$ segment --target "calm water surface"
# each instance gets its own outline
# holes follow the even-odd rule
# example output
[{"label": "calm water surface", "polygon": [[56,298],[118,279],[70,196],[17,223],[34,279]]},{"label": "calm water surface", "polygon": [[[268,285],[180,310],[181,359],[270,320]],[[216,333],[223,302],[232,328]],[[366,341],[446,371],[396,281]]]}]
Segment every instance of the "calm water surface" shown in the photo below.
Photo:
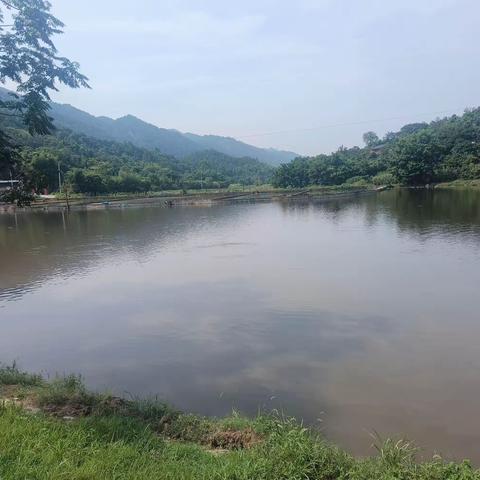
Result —
[{"label": "calm water surface", "polygon": [[157,394],[185,410],[222,416],[235,408],[252,415],[260,408],[280,408],[322,428],[327,437],[357,454],[372,453],[369,433],[374,429],[384,435],[402,435],[417,441],[427,455],[437,451],[450,458],[470,457],[480,465],[480,191],[409,191],[404,190],[359,198],[312,203],[229,205],[206,208],[137,208],[70,213],[46,212],[0,215],[0,361],[18,360],[25,369],[50,372],[82,372],[90,387],[139,394]]}]

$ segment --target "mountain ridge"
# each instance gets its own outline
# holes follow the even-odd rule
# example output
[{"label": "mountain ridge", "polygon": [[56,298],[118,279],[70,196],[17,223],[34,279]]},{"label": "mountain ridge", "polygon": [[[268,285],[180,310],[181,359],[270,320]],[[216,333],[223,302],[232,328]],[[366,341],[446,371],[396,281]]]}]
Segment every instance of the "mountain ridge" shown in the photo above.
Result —
[{"label": "mountain ridge", "polygon": [[60,128],[65,128],[97,138],[126,142],[130,142],[137,146],[153,150],[157,149],[166,154],[182,158],[191,154],[205,150],[214,150],[237,158],[246,157],[254,158],[274,166],[288,162],[299,155],[295,153],[271,148],[266,149],[250,145],[231,137],[225,137],[211,134],[205,135],[200,135],[188,132],[184,133],[174,129],[162,128],[147,122],[131,114],[124,115],[116,119],[105,116],[95,116],[71,105],[52,102],[50,114],[54,120],[54,124]]},{"label": "mountain ridge", "polygon": [[[116,119],[106,116],[95,116],[70,104],[50,102],[51,109],[49,113],[57,128],[64,128],[99,139],[121,142],[130,142],[136,146],[152,150],[157,150],[166,155],[170,155],[180,158],[206,150],[213,150],[237,158],[249,157],[274,166],[286,163],[299,156],[297,153],[270,148],[262,148],[247,144],[232,137],[227,137],[210,134],[206,135],[201,135],[188,132],[184,133],[178,130],[159,127],[143,120],[131,114],[124,115]],[[0,97],[4,98],[11,92],[4,88],[0,87]]]}]

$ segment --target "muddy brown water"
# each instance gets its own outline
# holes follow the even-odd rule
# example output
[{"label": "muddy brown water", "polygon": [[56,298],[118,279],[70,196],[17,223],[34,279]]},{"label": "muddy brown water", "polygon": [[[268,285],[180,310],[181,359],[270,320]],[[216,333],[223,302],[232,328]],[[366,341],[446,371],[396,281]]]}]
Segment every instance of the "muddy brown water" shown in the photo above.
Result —
[{"label": "muddy brown water", "polygon": [[36,371],[82,373],[90,387],[128,395],[156,394],[183,409],[204,414],[223,415],[235,408],[252,415],[260,409],[281,409],[321,428],[326,437],[358,455],[372,454],[370,432],[375,430],[383,436],[399,435],[415,440],[426,457],[435,452],[454,459],[468,457],[480,465],[480,191],[413,191],[403,190],[356,198],[313,202],[272,203],[171,209],[150,207],[71,212],[37,212],[0,216],[0,360],[18,360],[23,368]]}]

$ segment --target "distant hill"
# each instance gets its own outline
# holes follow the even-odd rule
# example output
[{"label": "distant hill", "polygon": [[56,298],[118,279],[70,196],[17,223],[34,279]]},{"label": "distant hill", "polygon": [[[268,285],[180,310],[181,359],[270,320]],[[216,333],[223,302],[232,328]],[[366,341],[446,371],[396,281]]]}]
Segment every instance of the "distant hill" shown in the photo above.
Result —
[{"label": "distant hill", "polygon": [[184,136],[202,147],[202,149],[210,149],[218,151],[234,157],[248,157],[255,158],[268,164],[276,166],[282,163],[286,163],[300,155],[293,152],[270,149],[264,149],[247,144],[230,137],[224,137],[212,135],[206,135],[202,136],[190,133],[186,133]]},{"label": "distant hill", "polygon": [[272,165],[278,165],[289,161],[298,156],[294,152],[281,151],[273,149],[264,149],[249,145],[229,137],[223,137],[211,135],[202,136],[190,133],[182,133],[176,130],[160,128],[146,122],[132,115],[127,115],[116,120],[106,117],[96,117],[73,107],[69,105],[53,103],[51,113],[57,126],[98,138],[119,141],[127,141],[137,146],[149,149],[158,149],[163,153],[181,158],[196,152],[207,150],[214,150],[235,157],[251,157]]},{"label": "distant hill", "polygon": [[53,103],[50,114],[54,119],[55,125],[59,128],[64,128],[96,138],[121,142],[130,142],[136,146],[153,150],[157,149],[167,155],[172,155],[180,158],[201,150],[205,150],[178,131],[159,128],[130,115],[125,116],[115,120],[107,117],[96,117],[69,105]]},{"label": "distant hill", "polygon": [[[70,105],[52,102],[50,114],[58,128],[64,128],[99,139],[121,142],[129,142],[136,146],[152,150],[158,150],[163,154],[183,158],[194,153],[209,150],[215,150],[230,156],[239,158],[248,157],[276,166],[290,161],[300,155],[293,152],[259,148],[237,140],[233,138],[210,135],[203,136],[190,133],[185,133],[172,129],[161,128],[146,122],[132,115],[127,115],[117,119],[101,116],[97,117]],[[5,98],[9,91],[0,87],[0,98]]]}]

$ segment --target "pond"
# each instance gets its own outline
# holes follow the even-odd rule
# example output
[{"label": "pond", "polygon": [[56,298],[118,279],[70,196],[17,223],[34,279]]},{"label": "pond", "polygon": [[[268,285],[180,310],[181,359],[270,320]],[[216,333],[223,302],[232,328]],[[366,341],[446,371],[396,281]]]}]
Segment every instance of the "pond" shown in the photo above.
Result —
[{"label": "pond", "polygon": [[182,409],[209,415],[227,414],[234,408],[251,415],[261,410],[279,409],[321,429],[326,437],[358,455],[372,454],[370,433],[376,431],[384,437],[395,435],[414,440],[426,456],[436,452],[455,459],[468,457],[480,464],[480,190],[407,190],[401,189],[368,196],[311,202],[284,202],[176,208],[150,207],[63,212],[37,212],[0,215],[0,362],[18,361],[22,368],[54,374],[82,373],[89,387],[129,395],[157,395]]}]

